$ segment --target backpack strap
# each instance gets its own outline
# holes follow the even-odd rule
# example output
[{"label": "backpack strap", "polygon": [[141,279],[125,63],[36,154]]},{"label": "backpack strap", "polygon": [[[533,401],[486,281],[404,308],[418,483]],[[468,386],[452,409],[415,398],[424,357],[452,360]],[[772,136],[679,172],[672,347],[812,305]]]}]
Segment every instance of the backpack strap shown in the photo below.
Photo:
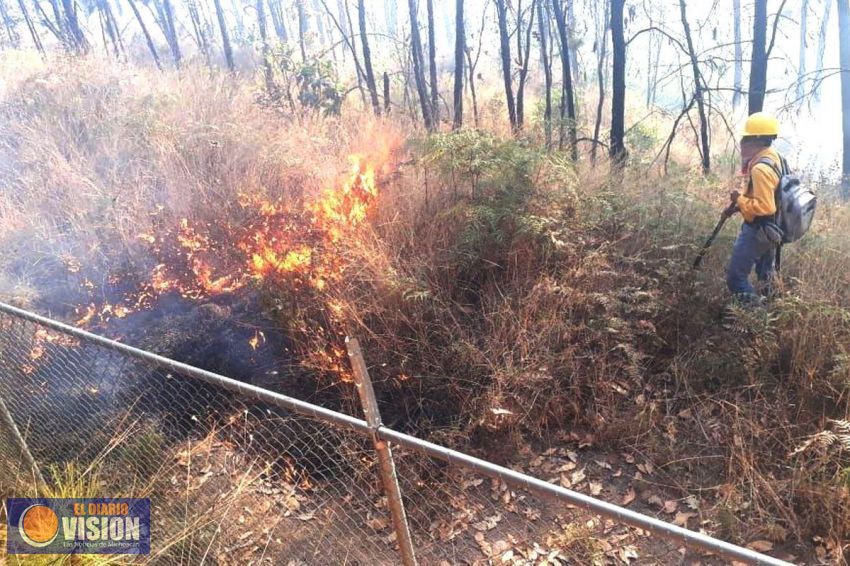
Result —
[{"label": "backpack strap", "polygon": [[[783,176],[787,174],[788,170],[787,163],[783,157],[779,155],[780,159],[779,168],[773,160],[767,157],[760,158],[756,163],[756,165],[761,164],[769,166],[773,172],[777,175],[777,184],[774,190],[774,199],[776,211],[773,216],[773,222],[778,224],[780,205],[781,207],[779,189],[781,186]],[[752,191],[752,177],[750,177],[750,183],[749,190]]]},{"label": "backpack strap", "polygon": [[786,174],[787,165],[784,158],[780,157],[780,165],[778,168],[772,159],[765,157],[763,157],[757,161],[755,165],[762,164],[769,166],[776,175],[781,182],[782,177]]}]

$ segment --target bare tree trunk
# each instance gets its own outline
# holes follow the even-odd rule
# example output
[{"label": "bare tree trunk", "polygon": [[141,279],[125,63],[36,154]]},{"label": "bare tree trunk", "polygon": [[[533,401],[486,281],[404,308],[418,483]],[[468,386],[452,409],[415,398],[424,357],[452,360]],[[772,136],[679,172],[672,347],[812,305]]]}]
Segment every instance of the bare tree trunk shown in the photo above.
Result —
[{"label": "bare tree trunk", "polygon": [[475,71],[471,56],[471,50],[467,47],[465,54],[467,61],[466,70],[467,68],[467,75],[473,107],[473,119],[475,127],[478,127],[479,123],[479,118],[476,92],[475,87],[475,79],[474,77]]},{"label": "bare tree trunk", "polygon": [[358,17],[363,55],[363,61],[365,70],[367,87],[369,90],[373,111],[377,117],[381,114],[381,110],[372,66],[371,55],[366,28],[365,0],[358,0]]},{"label": "bare tree trunk", "polygon": [[171,49],[175,65],[177,68],[181,65],[182,56],[180,48],[172,9],[171,0],[163,0],[165,19],[166,27],[167,25],[168,42]]},{"label": "bare tree trunk", "polygon": [[88,49],[88,43],[80,27],[75,7],[73,0],[62,0],[62,4],[67,28],[75,49],[78,53],[85,53]]},{"label": "bare tree trunk", "polygon": [[435,129],[435,124],[431,112],[431,107],[428,95],[428,91],[424,75],[424,55],[420,35],[416,1],[414,0],[408,0],[408,4],[411,29],[411,38],[414,72],[414,77],[424,122],[427,129],[431,131]]},{"label": "bare tree trunk", "polygon": [[438,84],[436,64],[436,53],[435,36],[434,19],[433,0],[426,0],[428,24],[428,40],[429,44],[428,48],[429,66],[431,89],[431,106],[432,118],[435,124],[439,123],[439,105]]},{"label": "bare tree trunk", "polygon": [[796,96],[798,100],[802,100],[804,91],[803,86],[806,74],[806,62],[807,30],[808,0],[801,0],[799,47],[798,60],[798,68],[796,90]]},{"label": "bare tree trunk", "polygon": [[697,104],[700,123],[700,136],[702,169],[704,175],[710,174],[710,155],[709,126],[705,111],[705,105],[703,97],[703,79],[699,68],[699,64],[693,42],[690,27],[687,18],[685,0],[679,0],[680,11],[686,43],[694,77],[695,91],[694,97]]},{"label": "bare tree trunk", "polygon": [[354,28],[347,2],[344,2],[345,18],[346,16],[348,29],[352,31],[350,48],[356,64],[356,73],[358,89],[360,93],[363,106],[365,108],[367,104],[365,92],[363,86],[363,82],[365,79],[365,73],[360,65],[356,50],[353,30]]},{"label": "bare tree trunk", "polygon": [[626,49],[623,16],[625,0],[611,0],[611,25],[613,65],[612,78],[612,110],[610,144],[609,154],[615,165],[620,166],[624,164],[626,156],[624,141],[625,105],[625,83]]},{"label": "bare tree trunk", "polygon": [[312,3],[315,14],[314,18],[316,25],[316,31],[317,29],[320,45],[327,45],[327,37],[324,25],[319,8],[318,4],[318,0],[313,0]]},{"label": "bare tree trunk", "polygon": [[234,16],[236,27],[234,38],[237,44],[239,43],[240,39],[244,37],[244,20],[240,4],[240,0],[231,0],[232,12]]},{"label": "bare tree trunk", "polygon": [[[117,35],[117,30],[113,27],[113,23],[109,13],[108,0],[97,0],[97,8],[101,18],[102,30],[109,39],[112,45],[114,57],[119,60],[121,52]],[[106,43],[105,38],[104,39],[104,43]]]},{"label": "bare tree trunk", "polygon": [[[601,35],[599,40],[597,68],[598,97],[591,154],[591,162],[595,165],[601,127],[603,106],[604,107],[606,75],[605,69],[607,60],[607,32],[609,28],[609,14],[610,2],[604,2]],[[598,14],[598,5],[596,14]]]},{"label": "bare tree trunk", "polygon": [[544,119],[544,136],[547,149],[551,147],[552,137],[551,119],[552,111],[552,98],[551,94],[552,86],[552,77],[551,60],[549,56],[549,32],[550,28],[548,18],[545,13],[547,9],[544,1],[539,1],[536,5],[538,24],[538,37],[540,44],[541,59],[544,75],[544,91],[545,103],[543,121]]},{"label": "bare tree trunk", "polygon": [[850,0],[837,0],[839,28],[841,81],[843,149],[842,170],[842,197],[846,200],[850,200]]},{"label": "bare tree trunk", "polygon": [[571,74],[573,81],[576,85],[580,83],[580,77],[578,61],[578,53],[575,48],[573,35],[575,31],[576,20],[574,10],[576,4],[575,0],[568,0],[566,3],[566,25],[568,41],[567,47],[572,55],[570,59],[571,67]]},{"label": "bare tree trunk", "polygon": [[753,41],[748,100],[748,114],[762,111],[766,89],[767,56],[766,49],[767,7],[767,0],[755,0],[755,7],[753,27]]},{"label": "bare tree trunk", "polygon": [[816,102],[820,102],[821,94],[820,84],[822,79],[823,65],[828,27],[828,23],[830,18],[832,4],[832,0],[825,0],[824,11],[821,21],[821,25],[819,30],[818,45],[816,68],[816,73],[814,79],[814,97]]},{"label": "bare tree trunk", "polygon": [[36,30],[24,1],[25,0],[18,0],[19,7],[24,19],[34,45],[39,52],[44,56],[44,47]]},{"label": "bare tree trunk", "polygon": [[358,87],[364,107],[366,104],[366,96],[362,84],[362,80],[365,74],[361,66],[351,32],[352,27],[349,14],[342,0],[338,0],[337,4],[339,12],[339,20],[334,16],[325,0],[320,0],[328,16],[342,36],[344,44],[348,47],[349,51],[352,55],[355,66],[356,75]]},{"label": "bare tree trunk", "polygon": [[518,51],[518,56],[521,61],[521,67],[519,71],[519,77],[516,101],[517,120],[518,128],[522,129],[524,125],[524,93],[529,67],[529,62],[531,47],[531,40],[532,32],[535,16],[535,11],[537,0],[533,0],[528,11],[529,18],[525,36],[525,43],[523,48],[521,41],[522,20],[521,7],[521,1],[519,4],[517,26],[516,32],[520,48]]},{"label": "bare tree trunk", "polygon": [[142,18],[135,4],[135,0],[127,0],[141,29],[145,38],[149,50],[154,60],[157,67],[162,70],[161,62],[154,43]]},{"label": "bare tree trunk", "polygon": [[235,65],[225,18],[224,15],[221,4],[221,0],[214,0],[214,4],[221,35],[224,54],[228,68],[231,72],[235,72]]},{"label": "bare tree trunk", "polygon": [[9,42],[10,47],[17,48],[20,46],[20,37],[17,31],[15,21],[10,16],[4,0],[0,0],[0,17],[2,17],[4,25]]},{"label": "bare tree trunk", "polygon": [[387,23],[387,31],[390,37],[397,38],[398,34],[398,15],[397,0],[384,0],[385,15]]},{"label": "bare tree trunk", "polygon": [[281,0],[269,0],[269,11],[277,37],[283,44],[289,41],[284,15],[281,6]]},{"label": "bare tree trunk", "polygon": [[203,21],[197,4],[197,0],[187,0],[187,8],[190,16],[197,45],[203,55],[208,68],[212,68],[210,48],[205,29],[205,25]]},{"label": "bare tree trunk", "polygon": [[455,5],[456,9],[455,14],[455,36],[454,71],[453,106],[453,129],[459,129],[463,123],[463,94],[464,72],[465,35],[464,20],[464,0],[456,0]]},{"label": "bare tree trunk", "polygon": [[121,29],[118,22],[109,0],[103,0],[105,5],[107,20],[111,25],[119,47],[126,57],[126,49],[124,45],[121,33]]},{"label": "bare tree trunk", "polygon": [[384,106],[384,110],[385,114],[389,114],[391,106],[390,87],[390,81],[388,73],[384,70],[383,77],[383,86]]},{"label": "bare tree trunk", "polygon": [[490,4],[490,0],[485,0],[481,12],[481,21],[477,36],[478,42],[475,57],[473,58],[469,42],[465,40],[465,52],[467,63],[467,73],[472,101],[474,124],[477,128],[479,125],[479,116],[476,91],[475,86],[475,75],[483,45],[483,34],[487,21],[487,10]]},{"label": "bare tree trunk", "polygon": [[299,46],[302,58],[302,61],[306,61],[307,57],[306,42],[305,36],[308,28],[307,17],[304,6],[304,0],[296,0],[295,4],[296,6],[298,18],[299,42]]},{"label": "bare tree trunk", "polygon": [[500,53],[507,108],[512,131],[516,131],[518,126],[516,112],[516,107],[512,85],[511,56],[508,30],[507,27],[507,11],[505,0],[495,0],[498,17],[498,24],[500,40]]},{"label": "bare tree trunk", "polygon": [[74,52],[74,40],[67,28],[67,22],[66,22],[59,4],[59,0],[50,0],[50,4],[55,22],[55,26],[51,25],[48,17],[43,11],[39,2],[34,0],[34,4],[37,9],[41,11],[43,22],[61,42],[66,51],[70,52]]},{"label": "bare tree trunk", "polygon": [[264,0],[256,0],[256,8],[259,32],[261,40],[261,44],[263,64],[264,76],[267,90],[270,96],[275,97],[277,90],[275,86],[272,66],[269,57],[270,53],[267,36],[267,26],[265,9],[264,4]]},{"label": "bare tree trunk", "polygon": [[563,8],[559,0],[553,0],[552,5],[560,40],[560,49],[562,68],[562,99],[560,113],[559,136],[559,148],[563,147],[563,133],[564,123],[568,121],[570,147],[573,160],[578,160],[577,138],[576,117],[570,60],[569,45]]},{"label": "bare tree trunk", "polygon": [[737,108],[740,103],[743,87],[742,73],[743,61],[741,27],[741,0],[733,0],[734,51],[734,80],[733,107]]}]

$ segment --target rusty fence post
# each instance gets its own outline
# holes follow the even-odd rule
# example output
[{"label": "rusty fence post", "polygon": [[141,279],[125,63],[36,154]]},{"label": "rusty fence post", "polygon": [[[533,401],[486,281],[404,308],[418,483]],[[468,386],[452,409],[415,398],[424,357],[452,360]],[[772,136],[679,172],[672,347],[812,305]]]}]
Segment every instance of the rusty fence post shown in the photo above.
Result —
[{"label": "rusty fence post", "polygon": [[39,490],[43,490],[47,487],[47,483],[42,475],[38,466],[17,426],[2,397],[0,397],[0,422],[3,426],[1,428],[7,429],[8,435],[17,446],[20,452],[21,457],[30,469]]},{"label": "rusty fence post", "polygon": [[382,426],[381,418],[374,391],[360,347],[358,340],[350,337],[345,339],[356,385],[366,420],[372,430],[373,443],[378,456],[381,477],[387,498],[392,520],[404,566],[416,566],[417,562],[409,528],[390,446],[386,441],[380,439],[377,434],[378,428]]}]

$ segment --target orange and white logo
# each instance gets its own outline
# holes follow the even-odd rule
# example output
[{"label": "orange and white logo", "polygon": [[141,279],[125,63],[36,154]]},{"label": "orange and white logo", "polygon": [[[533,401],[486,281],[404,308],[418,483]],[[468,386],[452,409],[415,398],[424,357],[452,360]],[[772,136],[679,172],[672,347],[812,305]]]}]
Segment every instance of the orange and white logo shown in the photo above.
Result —
[{"label": "orange and white logo", "polygon": [[21,514],[19,522],[19,531],[24,541],[33,547],[40,548],[47,546],[53,542],[59,531],[59,520],[57,515],[51,508],[41,504],[34,504],[29,507]]}]

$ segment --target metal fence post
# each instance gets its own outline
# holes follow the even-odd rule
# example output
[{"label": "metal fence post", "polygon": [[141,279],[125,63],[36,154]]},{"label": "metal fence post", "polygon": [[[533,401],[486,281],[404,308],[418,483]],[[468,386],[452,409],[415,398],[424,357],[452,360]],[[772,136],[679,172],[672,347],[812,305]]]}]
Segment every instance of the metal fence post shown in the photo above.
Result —
[{"label": "metal fence post", "polygon": [[25,440],[16,425],[2,397],[0,397],[0,421],[8,431],[9,435],[17,446],[24,461],[31,470],[37,484],[38,490],[43,490],[47,485],[34,458],[29,450]]},{"label": "metal fence post", "polygon": [[392,518],[393,524],[404,566],[416,566],[417,562],[396,473],[394,462],[389,444],[377,436],[378,428],[382,426],[381,419],[374,391],[360,347],[358,339],[348,337],[346,343],[349,357],[352,367],[355,381],[366,420],[373,432],[373,443],[378,456],[380,467],[380,472]]}]

